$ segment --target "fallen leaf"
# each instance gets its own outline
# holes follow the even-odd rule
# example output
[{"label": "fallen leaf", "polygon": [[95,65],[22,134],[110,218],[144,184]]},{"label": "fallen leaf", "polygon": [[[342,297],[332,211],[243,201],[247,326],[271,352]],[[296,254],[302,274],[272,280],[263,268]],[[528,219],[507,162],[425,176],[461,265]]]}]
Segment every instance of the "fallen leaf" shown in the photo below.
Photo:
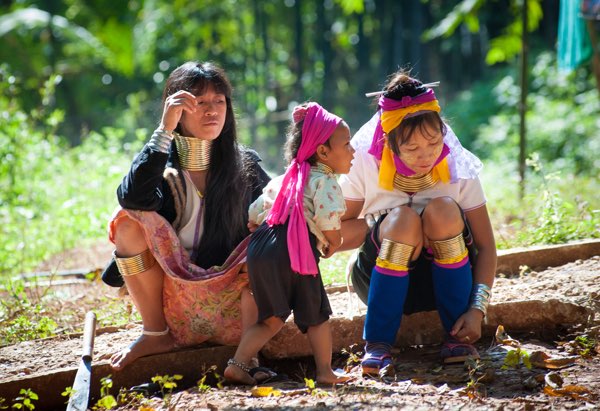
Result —
[{"label": "fallen leaf", "polygon": [[589,397],[595,397],[588,388],[576,385],[569,385],[562,388],[556,389],[548,386],[544,387],[544,393],[551,396],[559,396],[568,397],[579,400],[589,400]]},{"label": "fallen leaf", "polygon": [[558,357],[554,356],[550,356],[542,351],[535,351],[531,353],[529,358],[532,365],[539,368],[550,369],[560,369],[568,367],[574,364],[579,357],[580,356]]},{"label": "fallen leaf", "polygon": [[512,338],[507,334],[503,326],[504,325],[498,325],[495,335],[496,342],[499,344],[506,345],[514,347],[520,347],[520,344],[521,345],[519,341]]},{"label": "fallen leaf", "polygon": [[560,374],[553,372],[549,372],[551,373],[546,374],[544,378],[545,381],[547,386],[554,389],[558,389],[558,388],[562,387],[564,381]]},{"label": "fallen leaf", "polygon": [[272,387],[266,386],[267,387],[264,386],[260,387],[256,387],[252,388],[251,393],[252,397],[262,397],[279,396],[282,394],[280,390],[277,390]]}]

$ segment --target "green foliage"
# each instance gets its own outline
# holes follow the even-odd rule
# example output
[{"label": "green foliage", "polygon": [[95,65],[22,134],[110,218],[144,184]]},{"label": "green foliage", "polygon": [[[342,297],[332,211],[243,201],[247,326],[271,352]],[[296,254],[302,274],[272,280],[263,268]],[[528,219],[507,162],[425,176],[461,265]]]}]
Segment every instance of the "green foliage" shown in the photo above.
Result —
[{"label": "green foliage", "polygon": [[520,368],[522,364],[528,369],[532,368],[528,352],[520,347],[515,348],[508,351],[503,363],[502,369],[515,368]]},{"label": "green foliage", "polygon": [[[103,134],[91,131],[79,147],[71,149],[61,137],[55,135],[55,130],[62,120],[62,112],[48,109],[44,104],[29,113],[24,112],[15,99],[0,97],[0,117],[4,119],[0,124],[0,201],[0,275],[26,271],[51,254],[86,242],[81,239],[97,239],[105,236],[107,220],[116,204],[114,190],[128,166],[133,151],[139,147],[139,143],[122,145],[123,131],[109,128],[102,129]],[[14,94],[20,81],[0,66],[0,88],[4,87],[3,94]],[[42,102],[51,100],[55,83],[52,76],[39,93]]]},{"label": "green foliage", "polygon": [[551,175],[546,175],[538,156],[535,152],[526,162],[541,175],[543,184],[542,189],[537,192],[542,194],[535,195],[539,202],[536,228],[530,236],[531,243],[546,244],[556,244],[583,237],[597,235],[600,224],[600,210],[590,210],[586,204],[574,204],[561,197],[557,192],[552,190],[550,186],[551,179],[558,178],[558,172]]},{"label": "green foliage", "polygon": [[321,398],[329,396],[331,396],[331,393],[322,389],[317,387],[317,384],[313,379],[307,378],[305,376],[304,380],[306,389],[310,395],[316,397]]},{"label": "green foliage", "polygon": [[204,364],[202,367],[201,377],[196,384],[197,388],[200,393],[206,393],[212,389],[211,385],[206,382],[211,373],[216,381],[216,385],[218,389],[223,389],[223,384],[226,380],[220,374],[216,372],[216,365],[213,365],[207,368]]},{"label": "green foliage", "polygon": [[[513,164],[490,164],[484,171],[483,183],[488,200],[487,205],[496,234],[498,248],[511,248],[521,246],[530,246],[534,244],[557,244],[584,238],[598,238],[600,234],[600,205],[595,194],[600,188],[600,183],[596,178],[579,176],[575,179],[569,176],[563,176],[560,172],[545,173],[537,156],[533,155],[528,161],[529,165],[538,164],[536,173],[528,177],[528,189],[524,199],[519,199],[518,190],[518,177]],[[500,180],[504,184],[496,184]]]},{"label": "green foliage", "polygon": [[354,251],[347,251],[334,254],[333,256],[327,259],[320,259],[319,267],[324,285],[337,284],[345,284],[346,265],[348,260]]},{"label": "green foliage", "polygon": [[[484,367],[481,361],[470,358],[465,361],[465,367],[467,368],[469,380],[464,390],[466,395],[470,398],[476,398],[480,399],[485,397],[487,395],[487,391],[485,385],[479,381],[486,379],[485,378],[486,376]],[[481,372],[481,375],[476,375]]]},{"label": "green foliage", "polygon": [[75,391],[72,386],[69,386],[65,388],[65,389],[61,394],[61,396],[66,397],[67,397],[65,404],[69,404],[68,403],[73,395],[75,394]]},{"label": "green foliage", "polygon": [[485,0],[464,0],[459,3],[439,22],[433,27],[425,32],[423,35],[423,40],[431,40],[440,37],[450,37],[460,25],[460,24],[465,23],[472,33],[479,30],[479,23],[477,14],[479,10],[485,2]]},{"label": "green foliage", "polygon": [[595,348],[598,343],[595,339],[587,335],[581,335],[576,337],[574,341],[579,349],[577,353],[583,357],[589,357],[595,355]]},{"label": "green foliage", "polygon": [[[528,97],[527,130],[527,149],[531,152],[538,152],[542,161],[547,164],[551,163],[553,168],[548,171],[560,170],[565,173],[592,175],[598,168],[598,161],[596,153],[600,152],[600,135],[597,131],[600,127],[600,102],[593,84],[593,77],[583,69],[568,75],[558,71],[555,55],[551,53],[542,53],[537,57],[532,70],[532,80]],[[479,128],[479,137],[472,147],[478,155],[502,162],[509,160],[515,161],[518,156],[518,119],[516,115],[520,92],[519,88],[512,76],[507,75],[493,89],[492,96],[500,108],[497,115],[491,117],[488,122]]]},{"label": "green foliage", "polygon": [[38,295],[37,302],[33,302],[27,294],[24,285],[22,281],[14,281],[8,280],[3,282],[5,294],[0,302],[0,339],[0,345],[10,344],[16,342],[48,337],[52,335],[57,326],[56,322],[49,316],[46,305],[41,302],[42,298]]},{"label": "green foliage", "polygon": [[182,380],[184,376],[177,374],[172,376],[166,375],[161,376],[159,375],[152,377],[151,381],[159,385],[165,407],[165,408],[170,409],[170,403],[172,395],[173,390],[177,387],[177,383],[174,381]]},{"label": "green foliage", "polygon": [[[439,22],[423,34],[423,40],[432,40],[439,37],[450,37],[461,24],[465,25],[471,33],[480,32],[480,16],[482,8],[490,8],[497,11],[497,6],[492,1],[478,0],[462,0]],[[513,60],[521,51],[523,26],[521,17],[523,12],[522,1],[511,0],[510,5],[510,13],[511,19],[503,30],[501,34],[490,40],[490,46],[485,59],[486,63],[490,65]],[[528,0],[527,5],[527,26],[528,32],[536,31],[543,16],[540,0]]]},{"label": "green foliage", "polygon": [[107,376],[102,378],[101,377],[100,398],[92,408],[92,409],[97,410],[107,410],[112,409],[118,406],[117,401],[114,396],[110,394],[110,390],[113,386],[112,375]]},{"label": "green foliage", "polygon": [[20,389],[19,393],[20,395],[14,399],[14,401],[11,407],[13,409],[20,410],[24,410],[26,409],[31,410],[35,409],[35,404],[34,406],[33,401],[37,401],[39,398],[37,394],[30,389]]}]

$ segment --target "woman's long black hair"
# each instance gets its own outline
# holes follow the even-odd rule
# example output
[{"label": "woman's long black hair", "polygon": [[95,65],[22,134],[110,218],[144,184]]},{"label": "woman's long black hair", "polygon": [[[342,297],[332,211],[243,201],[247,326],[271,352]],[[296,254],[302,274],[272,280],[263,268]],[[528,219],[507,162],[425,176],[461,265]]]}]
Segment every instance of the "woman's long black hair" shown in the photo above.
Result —
[{"label": "woman's long black hair", "polygon": [[[249,169],[242,157],[237,140],[236,125],[232,103],[232,87],[223,69],[212,63],[187,62],[173,71],[167,80],[162,98],[163,106],[167,97],[180,90],[186,90],[197,96],[203,94],[210,85],[216,92],[226,96],[226,116],[223,129],[217,139],[211,144],[211,160],[207,178],[205,197],[204,231],[198,247],[198,257],[196,263],[206,269],[214,265],[222,265],[231,252],[248,233],[247,224],[247,205],[248,175]],[[179,123],[175,131],[182,133]]]}]

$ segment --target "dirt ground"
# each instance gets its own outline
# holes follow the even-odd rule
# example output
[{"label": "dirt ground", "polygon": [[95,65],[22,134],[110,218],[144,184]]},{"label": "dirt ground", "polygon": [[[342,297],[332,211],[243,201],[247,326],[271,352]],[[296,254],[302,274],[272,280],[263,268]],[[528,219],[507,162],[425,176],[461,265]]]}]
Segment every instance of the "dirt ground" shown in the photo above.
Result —
[{"label": "dirt ground", "polygon": [[[512,335],[510,330],[506,330],[516,342],[505,341],[499,345],[493,337],[481,339],[477,345],[482,359],[477,363],[443,367],[439,360],[439,345],[397,349],[395,353],[396,378],[386,381],[362,378],[356,362],[362,345],[359,341],[345,353],[334,355],[334,368],[344,369],[356,378],[345,386],[308,388],[303,377],[314,375],[311,358],[265,362],[271,367],[287,374],[291,381],[268,384],[263,389],[269,396],[251,387],[239,386],[218,387],[212,373],[207,374],[206,385],[193,387],[164,398],[141,398],[129,395],[129,402],[113,409],[172,409],[191,410],[278,409],[292,410],[300,408],[322,410],[371,409],[375,410],[400,409],[434,410],[443,409],[482,410],[571,410],[600,409],[600,270],[600,255],[538,272],[526,272],[517,277],[498,276],[494,289],[494,303],[530,299],[546,300],[555,298],[590,308],[596,315],[586,324],[562,329],[551,335],[538,330],[522,335]],[[50,339],[26,342],[0,348],[0,383],[11,378],[34,375],[42,370],[72,367],[73,352],[79,352],[80,340],[66,336]],[[62,304],[77,304],[82,315],[100,301],[117,300],[116,291],[97,282],[85,282],[62,287],[60,292]],[[140,333],[140,324],[134,324],[129,328],[97,335],[95,346],[96,361],[125,346]],[[522,353],[541,352],[553,358],[535,362],[531,369],[510,362],[517,351],[517,343]],[[347,293],[333,293],[329,296],[336,316],[346,315],[349,307]],[[63,264],[62,269],[78,267],[88,262],[75,261]]]}]

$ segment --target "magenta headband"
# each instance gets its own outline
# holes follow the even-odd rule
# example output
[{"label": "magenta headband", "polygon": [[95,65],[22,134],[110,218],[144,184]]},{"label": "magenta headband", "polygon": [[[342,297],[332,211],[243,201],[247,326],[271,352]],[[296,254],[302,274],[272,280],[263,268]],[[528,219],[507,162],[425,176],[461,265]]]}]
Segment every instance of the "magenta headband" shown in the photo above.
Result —
[{"label": "magenta headband", "polygon": [[[379,99],[378,104],[380,108],[380,117],[381,115],[381,111],[391,111],[400,109],[419,104],[421,104],[436,100],[435,92],[430,88],[426,92],[413,97],[405,96],[400,100],[396,100],[386,97],[382,94]],[[380,118],[377,123],[369,151],[368,152],[380,161],[385,143],[384,133],[381,124]],[[417,114],[414,112],[413,116]]]},{"label": "magenta headband", "polygon": [[304,106],[297,106],[292,113],[295,124],[304,121],[302,128],[302,140],[297,154],[290,164],[285,172],[281,188],[269,213],[266,220],[269,226],[284,224],[289,217],[287,236],[288,248],[292,270],[301,274],[318,274],[318,268],[311,247],[303,207],[304,188],[310,172],[310,165],[307,160],[315,153],[318,146],[325,143],[331,136],[342,120],[341,118],[329,112],[316,103],[311,102]]}]

